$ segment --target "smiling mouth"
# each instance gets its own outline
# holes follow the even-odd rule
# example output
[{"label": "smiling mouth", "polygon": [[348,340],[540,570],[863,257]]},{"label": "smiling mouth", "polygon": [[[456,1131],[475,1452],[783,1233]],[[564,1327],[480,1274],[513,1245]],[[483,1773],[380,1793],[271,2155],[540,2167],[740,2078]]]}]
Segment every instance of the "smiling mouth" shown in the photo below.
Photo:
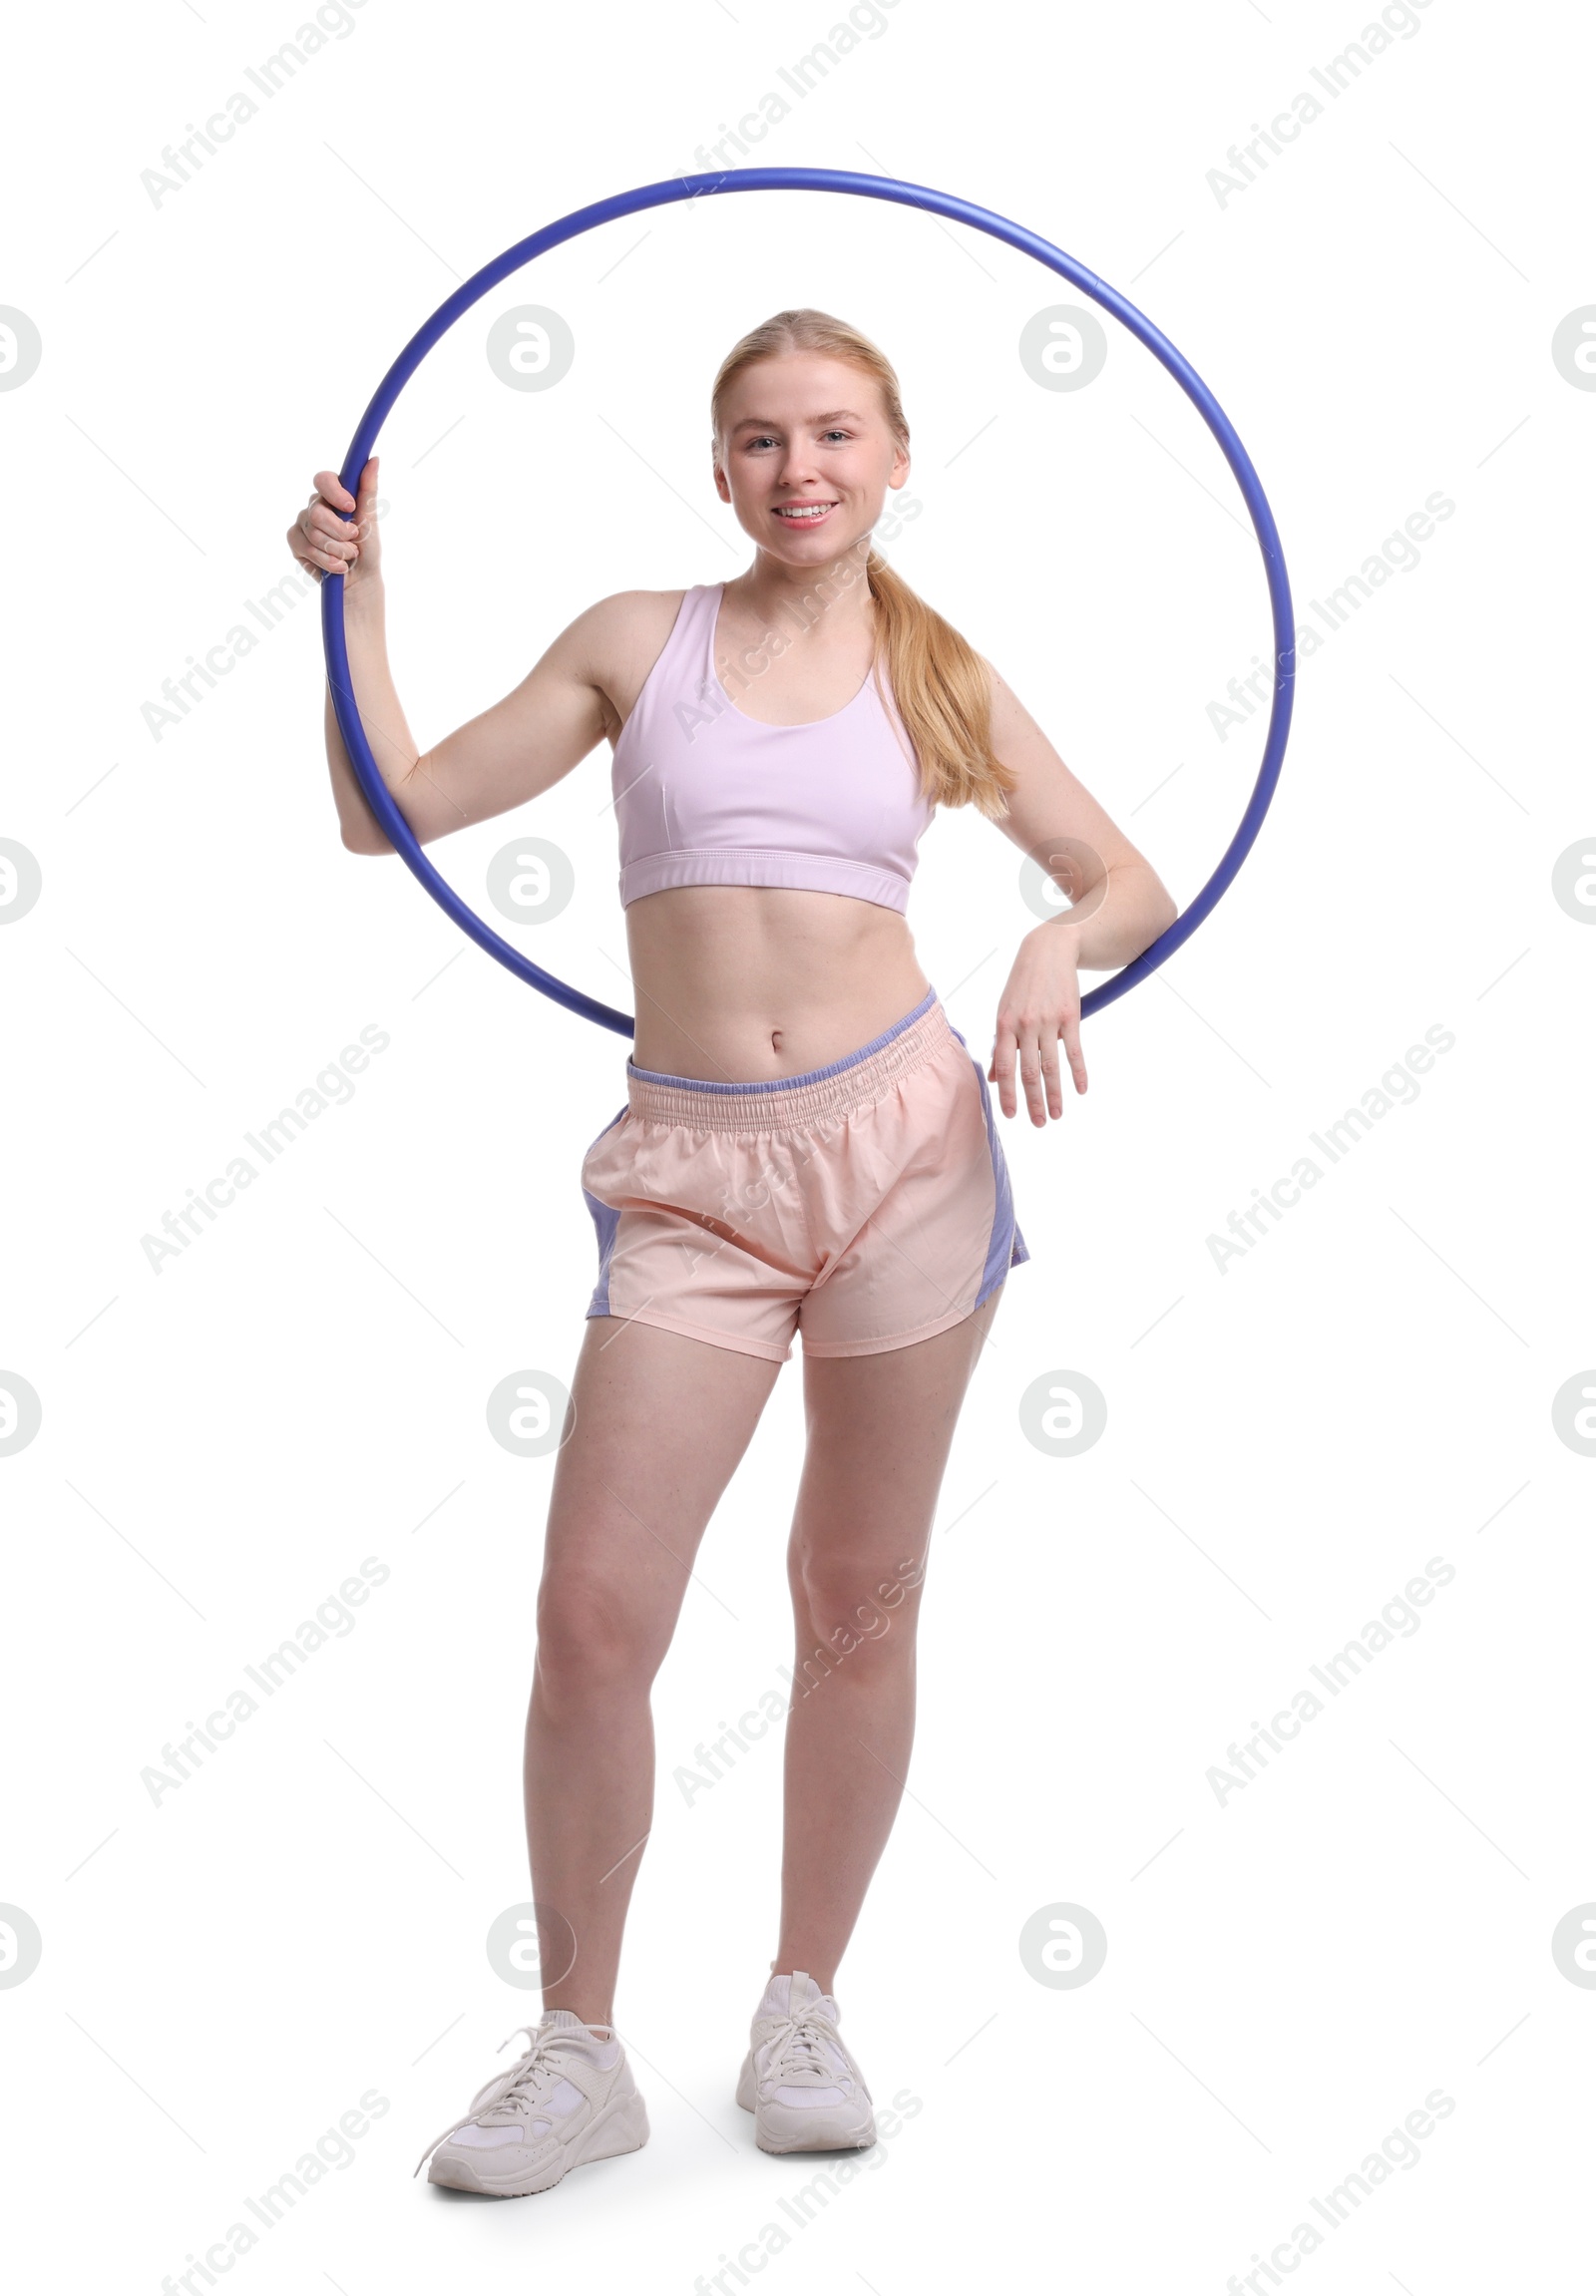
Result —
[{"label": "smiling mouth", "polygon": [[824,502],[776,506],[776,514],[789,524],[816,523],[838,505],[834,500]]}]

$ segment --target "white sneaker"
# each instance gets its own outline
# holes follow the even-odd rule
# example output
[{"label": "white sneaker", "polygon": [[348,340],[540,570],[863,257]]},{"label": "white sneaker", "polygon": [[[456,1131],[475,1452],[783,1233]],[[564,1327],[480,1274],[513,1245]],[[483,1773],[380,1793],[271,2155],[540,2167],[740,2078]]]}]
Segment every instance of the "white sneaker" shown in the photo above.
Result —
[{"label": "white sneaker", "polygon": [[639,2148],[649,2135],[646,2113],[619,2041],[611,2027],[586,2025],[568,2010],[547,2011],[537,2028],[521,2027],[531,2045],[511,2070],[480,2089],[467,2115],[428,2146],[421,2159],[431,2158],[429,2182],[494,2197],[526,2195],[550,2189],[574,2166]]},{"label": "white sneaker", "polygon": [[807,1973],[773,1976],[752,2021],[751,2046],[738,2083],[736,2104],[755,2113],[756,2139],[761,2148],[774,2153],[868,2147],[877,2141],[870,2092],[857,2065],[837,2031],[838,2005]]}]

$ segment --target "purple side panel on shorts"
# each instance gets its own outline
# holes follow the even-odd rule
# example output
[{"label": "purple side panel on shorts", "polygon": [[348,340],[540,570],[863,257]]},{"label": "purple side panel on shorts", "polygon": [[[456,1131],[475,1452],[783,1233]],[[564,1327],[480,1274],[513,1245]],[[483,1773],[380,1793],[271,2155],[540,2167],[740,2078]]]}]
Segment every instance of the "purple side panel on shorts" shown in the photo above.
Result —
[{"label": "purple side panel on shorts", "polygon": [[[598,1280],[586,1313],[587,1317],[607,1316],[609,1312],[608,1290],[610,1265],[619,1219],[618,1211],[596,1198],[584,1188],[583,1195],[596,1227],[599,1258]],[[597,1138],[601,1138],[628,1113],[624,1106]],[[598,1139],[591,1146],[598,1146]]]},{"label": "purple side panel on shorts", "polygon": [[[1031,1258],[1014,1217],[1011,1188],[1003,1149],[996,1130],[986,1076],[980,1062],[970,1055],[978,1083],[995,1178],[995,1215],[982,1282],[973,1310],[982,1306],[1011,1268]],[[952,1031],[969,1053],[968,1042],[955,1026]]]}]

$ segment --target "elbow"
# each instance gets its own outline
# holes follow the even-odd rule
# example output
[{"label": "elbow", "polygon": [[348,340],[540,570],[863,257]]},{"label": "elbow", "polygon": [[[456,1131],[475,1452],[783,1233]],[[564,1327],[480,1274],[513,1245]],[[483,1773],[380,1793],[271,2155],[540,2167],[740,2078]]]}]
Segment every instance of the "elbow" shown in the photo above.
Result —
[{"label": "elbow", "polygon": [[1158,938],[1176,922],[1180,913],[1178,904],[1168,889],[1154,871],[1148,868],[1145,895],[1147,906],[1147,921],[1151,928],[1150,941]]},{"label": "elbow", "polygon": [[1143,952],[1158,942],[1177,922],[1180,912],[1174,899],[1167,897],[1158,904],[1152,924],[1152,930],[1145,941]]},{"label": "elbow", "polygon": [[1160,940],[1177,921],[1180,913],[1177,903],[1160,881],[1155,879],[1149,889],[1136,932],[1137,946],[1133,956],[1139,957]]},{"label": "elbow", "polygon": [[341,841],[345,850],[353,854],[375,857],[394,852],[391,843],[373,828],[346,825],[342,829]]}]

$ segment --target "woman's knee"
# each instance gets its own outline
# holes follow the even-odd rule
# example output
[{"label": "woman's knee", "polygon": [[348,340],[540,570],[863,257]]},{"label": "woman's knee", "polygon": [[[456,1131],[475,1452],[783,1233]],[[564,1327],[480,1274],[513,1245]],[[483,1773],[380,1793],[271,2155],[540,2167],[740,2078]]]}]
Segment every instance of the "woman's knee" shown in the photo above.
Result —
[{"label": "woman's knee", "polygon": [[836,1655],[848,1656],[878,1648],[900,1648],[912,1641],[925,1569],[923,1558],[907,1558],[883,1565],[861,1564],[856,1558],[801,1550],[795,1558],[794,1597],[801,1637],[813,1637]]},{"label": "woman's knee", "polygon": [[537,1618],[537,1668],[544,1692],[565,1702],[609,1694],[617,1689],[638,1688],[645,1692],[660,1661],[655,1636],[630,1610],[621,1592],[579,1570],[547,1576],[539,1594]]}]

